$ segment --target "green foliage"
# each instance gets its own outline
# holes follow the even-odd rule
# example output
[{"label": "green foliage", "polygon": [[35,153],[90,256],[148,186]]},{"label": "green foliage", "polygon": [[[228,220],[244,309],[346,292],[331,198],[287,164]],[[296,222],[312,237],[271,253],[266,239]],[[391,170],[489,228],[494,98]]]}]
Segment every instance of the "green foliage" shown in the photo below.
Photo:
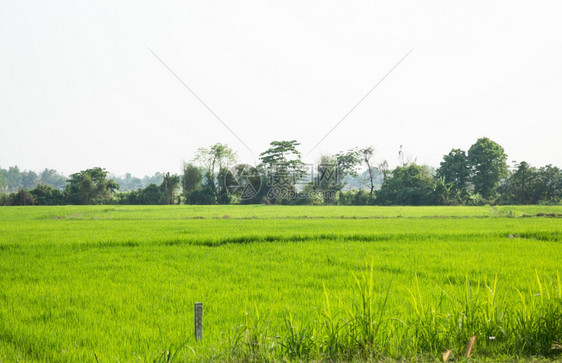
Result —
[{"label": "green foliage", "polygon": [[227,168],[223,168],[219,170],[218,178],[218,182],[219,188],[216,196],[218,204],[230,204],[231,200],[231,195],[228,191],[227,186],[233,184],[233,179],[232,181],[233,176],[231,172]]},{"label": "green foliage", "polygon": [[374,167],[372,164],[372,160],[374,156],[374,147],[370,146],[359,150],[359,152],[366,167],[369,177],[369,193],[372,198],[374,193],[375,179]]},{"label": "green foliage", "polygon": [[51,186],[46,184],[39,184],[32,190],[30,192],[33,196],[37,205],[61,205],[65,204],[65,200],[64,195],[62,191]]},{"label": "green foliage", "polygon": [[474,192],[480,194],[485,200],[490,200],[496,196],[496,191],[503,178],[507,177],[508,173],[508,167],[506,163],[507,157],[502,146],[487,138],[480,138],[470,148],[468,152],[468,162],[472,172],[472,176],[471,180],[474,186]]},{"label": "green foliage", "polygon": [[23,189],[32,189],[38,185],[39,181],[39,177],[35,172],[31,171],[25,171],[21,173],[22,180],[21,184]]},{"label": "green foliage", "polygon": [[335,161],[342,179],[347,175],[356,176],[357,174],[357,170],[363,159],[361,150],[357,148],[353,148],[345,152],[341,152],[335,155]]},{"label": "green foliage", "polygon": [[185,163],[183,173],[182,183],[183,195],[185,201],[191,192],[201,189],[202,174],[199,168],[192,164]]},{"label": "green foliage", "polygon": [[342,181],[343,177],[338,165],[339,163],[337,157],[323,156],[322,155],[320,163],[317,168],[317,174],[315,177],[310,189],[306,191],[318,191],[322,198],[322,203],[328,205],[335,205],[337,202],[337,197],[338,193],[343,187]]},{"label": "green foliage", "polygon": [[295,184],[305,173],[303,162],[301,160],[301,154],[297,148],[300,144],[295,140],[289,141],[271,141],[270,148],[260,154],[261,163],[259,167],[265,180],[264,193],[269,202],[275,204],[292,204],[298,195]]},{"label": "green foliage", "polygon": [[540,203],[549,204],[559,204],[562,199],[562,172],[559,168],[548,165],[539,169],[531,166],[524,161],[516,165],[516,168],[510,174],[506,181],[499,188],[502,202],[508,204],[536,204]]},{"label": "green foliage", "polygon": [[72,174],[67,182],[66,192],[68,202],[72,204],[80,204],[84,205],[89,204],[104,204],[110,202],[114,191],[119,189],[119,185],[112,179],[107,179],[107,171],[99,167],[85,170],[78,173]]},{"label": "green foliage", "polygon": [[538,180],[536,183],[537,193],[539,196],[539,203],[556,204],[562,204],[562,171],[560,168],[550,165],[545,166],[540,168],[537,176]]},{"label": "green foliage", "polygon": [[161,204],[175,204],[177,200],[176,197],[176,190],[179,189],[181,180],[179,176],[175,175],[171,175],[168,171],[168,173],[163,174],[163,180],[160,186],[161,193],[162,197]]},{"label": "green foliage", "polygon": [[[55,190],[64,188],[65,178],[54,170],[46,169],[39,174],[32,171],[22,171],[16,166],[0,170],[0,189],[3,204],[10,204],[10,195],[22,189],[32,192],[38,204],[180,204],[182,200],[188,204],[223,204],[344,205],[468,205],[503,204],[562,204],[562,170],[552,165],[536,168],[523,161],[509,172],[505,162],[507,157],[501,146],[487,138],[480,138],[472,145],[468,153],[454,148],[445,156],[436,171],[428,166],[405,162],[402,146],[399,153],[402,164],[390,172],[387,161],[374,162],[374,147],[355,148],[333,155],[323,155],[319,164],[310,170],[305,170],[296,140],[270,142],[270,148],[260,155],[261,163],[256,167],[244,164],[230,168],[236,160],[236,153],[226,145],[218,143],[207,148],[199,148],[195,159],[200,165],[184,164],[183,176],[158,173],[151,177],[137,178],[128,173],[122,178],[111,179],[102,168],[89,169],[72,175],[66,186],[64,203],[60,199],[60,193],[42,188],[35,190],[38,185],[52,185]],[[113,195],[120,184],[125,192]],[[159,193],[150,184],[160,185]]]},{"label": "green foliage", "polygon": [[16,193],[14,193],[10,194],[4,202],[6,206],[26,206],[35,205],[35,200],[32,194],[27,191],[22,189]]},{"label": "green foliage", "polygon": [[142,204],[153,205],[161,204],[165,197],[163,196],[162,188],[153,183],[151,183],[145,188],[140,191],[139,199],[138,204]]},{"label": "green foliage", "polygon": [[8,191],[10,191],[14,192],[22,188],[23,187],[22,180],[22,175],[19,168],[16,166],[12,166],[8,168],[6,175],[6,183],[8,186]]},{"label": "green foliage", "polygon": [[359,190],[355,191],[341,192],[338,195],[338,205],[354,205],[359,206],[372,205],[375,203],[375,199],[369,193],[364,190]]},{"label": "green foliage", "polygon": [[59,173],[55,170],[45,168],[40,174],[40,184],[49,185],[60,190],[65,188],[67,178]]},{"label": "green foliage", "polygon": [[264,184],[264,178],[258,169],[258,168],[245,164],[240,164],[231,170],[223,179],[226,188],[233,197],[232,202],[243,204],[259,204],[263,203],[267,189]]},{"label": "green foliage", "polygon": [[227,169],[236,162],[236,153],[231,148],[224,144],[218,143],[208,148],[199,148],[196,155],[195,160],[201,164],[205,169],[205,184],[209,189],[204,193],[198,193],[197,199],[208,192],[209,190],[213,192],[215,201],[221,202],[221,204],[225,204],[225,199],[226,191],[224,190],[224,181],[220,179],[219,175],[223,169]]},{"label": "green foliage", "polygon": [[192,191],[187,197],[186,200],[186,204],[203,205],[212,205],[217,204],[217,200],[214,191],[210,187],[206,186],[201,189]]},{"label": "green foliage", "polygon": [[383,205],[428,205],[433,204],[434,200],[433,195],[433,190],[434,184],[432,176],[421,166],[414,164],[410,164],[404,166],[395,168],[390,176],[386,178],[381,188],[376,194],[376,203]]},{"label": "green foliage", "polygon": [[7,171],[1,168],[0,168],[0,193],[7,191],[6,177]]},{"label": "green foliage", "polygon": [[[114,177],[114,179],[119,186],[120,186],[119,191],[131,191],[141,189],[150,183],[145,184],[140,178],[132,176],[130,173],[126,173],[124,177]],[[161,181],[156,181],[157,185],[161,183]],[[156,175],[161,176],[161,174],[159,173]]]},{"label": "green foliage", "polygon": [[468,187],[471,175],[471,171],[468,160],[468,157],[464,151],[459,149],[452,149],[444,158],[436,172],[436,177],[444,179],[440,182],[444,185],[450,185],[448,200],[454,198],[459,204],[465,201],[469,194]]}]

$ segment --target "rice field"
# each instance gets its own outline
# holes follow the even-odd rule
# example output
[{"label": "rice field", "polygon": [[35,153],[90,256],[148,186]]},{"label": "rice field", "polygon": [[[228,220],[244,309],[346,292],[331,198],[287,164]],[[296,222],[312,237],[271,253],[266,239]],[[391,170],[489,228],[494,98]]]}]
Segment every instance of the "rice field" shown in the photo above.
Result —
[{"label": "rice field", "polygon": [[[477,336],[471,357],[477,360],[539,359],[552,360],[562,359],[562,263],[562,206],[442,207],[349,207],[257,206],[120,206],[0,207],[0,362],[25,361],[97,361],[102,362],[147,361],[408,360],[439,360],[450,349],[449,361],[463,359],[469,338]],[[195,342],[193,323],[193,303],[204,302],[203,340]]]}]

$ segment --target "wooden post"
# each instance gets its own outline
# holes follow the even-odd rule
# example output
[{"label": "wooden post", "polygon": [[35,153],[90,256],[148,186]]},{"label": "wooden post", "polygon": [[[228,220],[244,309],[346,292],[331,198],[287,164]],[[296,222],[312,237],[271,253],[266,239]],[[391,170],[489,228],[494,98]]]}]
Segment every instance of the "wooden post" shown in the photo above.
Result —
[{"label": "wooden post", "polygon": [[194,317],[195,333],[195,337],[196,341],[198,341],[202,339],[203,326],[203,303],[197,302],[196,301],[194,308]]}]

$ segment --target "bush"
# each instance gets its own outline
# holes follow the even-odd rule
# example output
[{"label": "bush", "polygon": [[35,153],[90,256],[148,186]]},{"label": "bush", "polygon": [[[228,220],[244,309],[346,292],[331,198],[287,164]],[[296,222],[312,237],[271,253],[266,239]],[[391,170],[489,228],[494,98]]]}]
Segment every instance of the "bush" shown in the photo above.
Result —
[{"label": "bush", "polygon": [[64,196],[63,192],[49,185],[43,184],[39,184],[34,189],[29,192],[34,197],[36,205],[62,205],[65,203]]},{"label": "bush", "polygon": [[212,205],[217,204],[217,201],[215,195],[211,189],[207,187],[200,190],[195,190],[191,192],[187,195],[186,200],[188,204],[203,205]]},{"label": "bush", "polygon": [[6,205],[15,206],[22,206],[35,205],[35,200],[32,194],[31,194],[27,191],[23,189],[16,193],[10,194],[8,201]]}]

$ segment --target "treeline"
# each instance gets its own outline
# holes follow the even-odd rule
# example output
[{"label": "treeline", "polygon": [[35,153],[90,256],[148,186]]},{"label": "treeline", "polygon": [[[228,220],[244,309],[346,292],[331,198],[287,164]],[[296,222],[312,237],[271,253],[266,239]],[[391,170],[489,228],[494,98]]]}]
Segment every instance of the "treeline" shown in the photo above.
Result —
[{"label": "treeline", "polygon": [[[60,190],[64,190],[66,185],[68,178],[57,171],[52,169],[45,169],[39,173],[29,170],[22,170],[17,166],[12,166],[6,169],[0,167],[0,193],[12,193],[17,192],[23,189],[30,190],[41,184],[48,185]],[[115,180],[120,187],[120,191],[125,191],[136,190],[140,188],[144,188],[152,183],[159,184],[163,181],[163,174],[158,172],[151,176],[145,176],[142,178],[135,177],[128,173],[121,177],[110,175],[108,176]]]},{"label": "treeline", "polygon": [[[297,141],[272,141],[268,149],[259,155],[259,165],[237,164],[236,153],[226,145],[218,143],[208,148],[200,148],[191,163],[185,163],[182,175],[158,173],[152,178],[138,179],[128,174],[123,178],[112,178],[104,168],[87,169],[72,175],[67,179],[48,169],[41,173],[21,172],[15,167],[0,170],[0,188],[4,185],[3,193],[0,197],[0,205],[118,204],[273,204],[296,205],[472,205],[495,204],[562,204],[562,170],[555,166],[534,167],[523,161],[508,168],[506,155],[502,146],[487,138],[480,138],[468,150],[452,149],[444,158],[437,169],[405,160],[401,149],[400,165],[390,171],[386,160],[375,161],[374,147],[355,148],[332,155],[324,155],[316,166],[302,163]],[[6,190],[7,181],[12,182],[19,172],[21,187],[16,193]]]},{"label": "treeline", "polygon": [[24,189],[32,189],[41,184],[50,185],[57,189],[64,189],[66,183],[67,177],[52,169],[45,169],[39,173],[32,171],[24,170],[20,170],[18,166],[12,166],[7,169],[0,168],[0,193],[12,193]]},{"label": "treeline", "polygon": [[[69,178],[65,177],[53,170],[46,169],[39,175],[29,171],[20,172],[16,166],[8,169],[0,169],[0,186],[3,193],[0,193],[0,205],[10,206],[15,205],[57,205],[76,204],[80,205],[95,204],[114,204],[118,203],[131,204],[172,204],[170,194],[166,188],[160,189],[170,179],[179,180],[179,176],[157,173],[151,177],[146,176],[142,179],[135,178],[128,174],[123,178],[111,178],[106,170],[98,167],[86,170],[73,174]],[[20,188],[17,192],[7,193],[18,182],[22,185],[34,185],[34,188]],[[132,185],[142,186],[137,190],[128,192],[116,192],[121,189],[127,190]],[[26,182],[24,177],[19,179],[18,176],[34,174],[37,176],[33,183],[31,178]],[[7,179],[6,175],[10,177],[9,184],[1,182]],[[152,181],[163,183],[160,187]],[[50,175],[47,180],[44,175]],[[124,183],[124,187],[119,182]],[[147,186],[142,188],[147,182]]]}]

